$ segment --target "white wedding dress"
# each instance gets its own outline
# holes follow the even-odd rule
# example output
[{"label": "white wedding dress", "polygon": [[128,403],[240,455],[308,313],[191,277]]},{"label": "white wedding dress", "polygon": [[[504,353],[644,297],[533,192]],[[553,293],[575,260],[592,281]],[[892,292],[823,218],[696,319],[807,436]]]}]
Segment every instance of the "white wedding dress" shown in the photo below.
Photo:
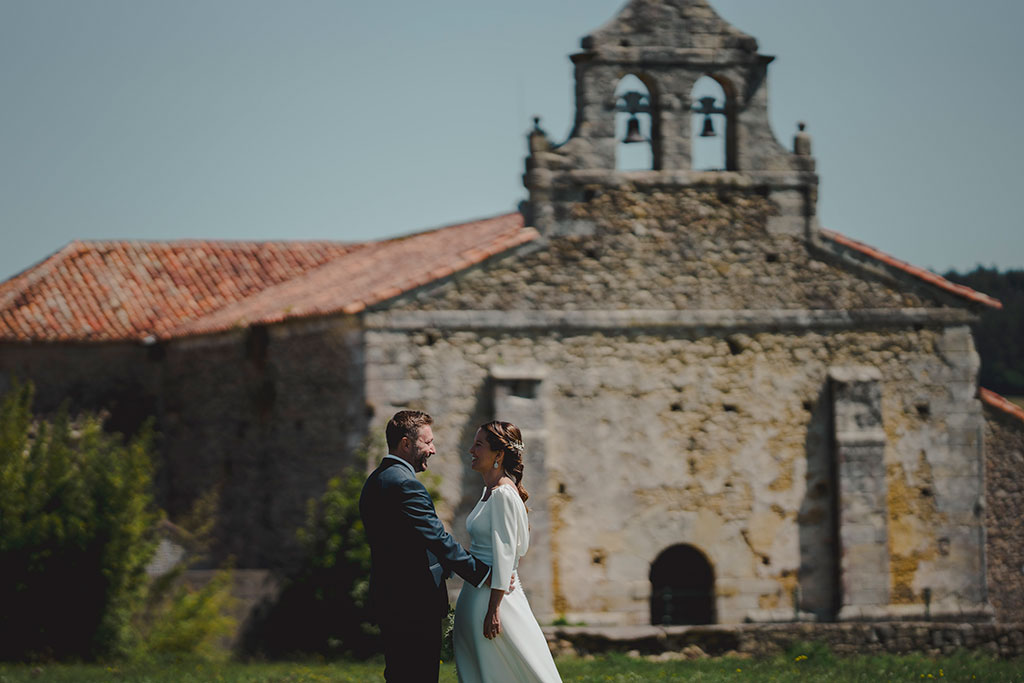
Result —
[{"label": "white wedding dress", "polygon": [[[533,614],[518,577],[518,559],[526,553],[529,543],[529,530],[526,508],[515,487],[507,484],[494,488],[488,500],[481,499],[467,518],[467,525],[471,538],[470,552],[493,568],[489,579],[480,587],[464,584],[457,602],[453,639],[458,678],[461,683],[501,683],[517,681],[544,682],[561,681],[544,636]],[[483,637],[483,625],[492,587],[507,591],[514,577],[514,588],[503,597],[498,610],[502,632],[492,640]]]}]

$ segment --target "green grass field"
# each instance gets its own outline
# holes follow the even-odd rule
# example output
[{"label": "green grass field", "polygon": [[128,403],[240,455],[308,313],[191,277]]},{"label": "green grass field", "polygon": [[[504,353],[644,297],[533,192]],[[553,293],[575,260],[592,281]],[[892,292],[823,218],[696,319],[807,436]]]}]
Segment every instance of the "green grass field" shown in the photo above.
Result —
[{"label": "green grass field", "polygon": [[[839,657],[813,645],[807,651],[766,660],[719,658],[691,661],[658,662],[619,655],[591,658],[559,658],[558,665],[564,681],[624,682],[677,681],[708,683],[750,681],[865,682],[941,680],[950,681],[1024,682],[1024,661],[1002,661],[971,654],[959,654],[935,660],[920,656],[863,656]],[[120,681],[139,683],[195,683],[213,681],[228,683],[303,683],[381,681],[382,660],[356,663],[233,663],[188,662],[108,665],[0,665],[0,683],[26,683],[38,681],[69,683]],[[449,662],[442,665],[440,681],[450,683],[457,681],[454,666]]]}]

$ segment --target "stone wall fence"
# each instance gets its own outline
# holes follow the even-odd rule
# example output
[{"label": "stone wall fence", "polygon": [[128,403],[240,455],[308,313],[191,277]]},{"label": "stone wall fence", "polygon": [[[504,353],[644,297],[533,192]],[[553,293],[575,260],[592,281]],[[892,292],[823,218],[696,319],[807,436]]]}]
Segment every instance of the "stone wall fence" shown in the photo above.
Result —
[{"label": "stone wall fence", "polygon": [[921,654],[929,656],[947,655],[964,649],[1006,659],[1024,656],[1024,624],[932,622],[838,623],[803,623],[678,626],[625,626],[617,627],[549,626],[543,628],[552,652],[559,655],[575,653],[582,656],[606,652],[626,652],[635,656],[654,656],[666,659],[695,659],[712,656],[765,657],[781,654],[808,643],[821,643],[837,654]]}]

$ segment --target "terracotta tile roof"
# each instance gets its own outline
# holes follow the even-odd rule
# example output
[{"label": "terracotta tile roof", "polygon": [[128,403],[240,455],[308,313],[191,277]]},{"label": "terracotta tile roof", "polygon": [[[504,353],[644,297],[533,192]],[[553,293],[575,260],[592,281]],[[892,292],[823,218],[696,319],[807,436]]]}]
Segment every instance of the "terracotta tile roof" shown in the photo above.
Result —
[{"label": "terracotta tile roof", "polygon": [[331,242],[252,242],[196,241],[158,242],[126,241],[74,242],[29,269],[0,284],[0,341],[113,341],[163,335],[186,320],[195,319],[359,249],[363,246]]},{"label": "terracotta tile roof", "polygon": [[[359,244],[332,242],[229,242],[207,241],[152,242],[127,241],[73,242],[37,265],[0,284],[0,341],[110,341],[202,335],[246,325],[278,322],[286,319],[340,313],[350,314],[483,261],[489,257],[535,239],[539,233],[525,225],[517,212],[384,241]],[[1001,309],[998,300],[901,261],[836,232],[821,230],[824,237],[970,301]]]},{"label": "terracotta tile roof", "polygon": [[212,333],[239,326],[279,322],[287,319],[340,313],[355,314],[370,306],[478,263],[491,256],[536,239],[539,235],[535,229],[524,226],[522,214],[512,213],[496,217],[442,228],[400,238],[368,244],[358,251],[337,258],[317,269],[228,306],[202,318],[185,323],[170,331],[169,336],[185,336]]},{"label": "terracotta tile roof", "polygon": [[833,231],[820,229],[822,236],[850,249],[857,251],[888,266],[911,275],[932,285],[962,298],[997,309],[1002,309],[1002,302],[990,296],[972,289],[966,286],[954,283],[936,274],[905,262],[868,245]]},{"label": "terracotta tile roof", "polygon": [[979,397],[982,401],[990,406],[1017,418],[1024,422],[1024,409],[997,393],[979,386]]},{"label": "terracotta tile roof", "polygon": [[375,243],[349,244],[337,242],[231,242],[207,241],[150,242],[130,241],[74,242],[33,267],[0,284],[0,341],[33,342],[96,342],[168,338],[217,332],[234,326],[340,312],[351,313],[481,261],[490,256],[538,237],[536,230],[524,227],[521,214],[514,213]]}]

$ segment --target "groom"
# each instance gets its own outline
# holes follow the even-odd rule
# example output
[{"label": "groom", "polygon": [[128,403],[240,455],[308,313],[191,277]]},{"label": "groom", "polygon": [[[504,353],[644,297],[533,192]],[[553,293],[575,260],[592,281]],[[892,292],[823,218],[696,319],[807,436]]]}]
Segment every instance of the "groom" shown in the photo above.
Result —
[{"label": "groom", "polygon": [[386,436],[389,453],[364,483],[359,506],[371,552],[371,598],[381,630],[385,656],[385,679],[391,683],[409,681],[436,681],[438,677],[441,641],[441,619],[447,615],[448,601],[445,580],[453,571],[473,585],[481,585],[491,569],[464,550],[447,532],[437,516],[431,497],[414,475],[427,469],[427,460],[435,453],[430,415],[420,411],[399,411],[387,423]]}]

